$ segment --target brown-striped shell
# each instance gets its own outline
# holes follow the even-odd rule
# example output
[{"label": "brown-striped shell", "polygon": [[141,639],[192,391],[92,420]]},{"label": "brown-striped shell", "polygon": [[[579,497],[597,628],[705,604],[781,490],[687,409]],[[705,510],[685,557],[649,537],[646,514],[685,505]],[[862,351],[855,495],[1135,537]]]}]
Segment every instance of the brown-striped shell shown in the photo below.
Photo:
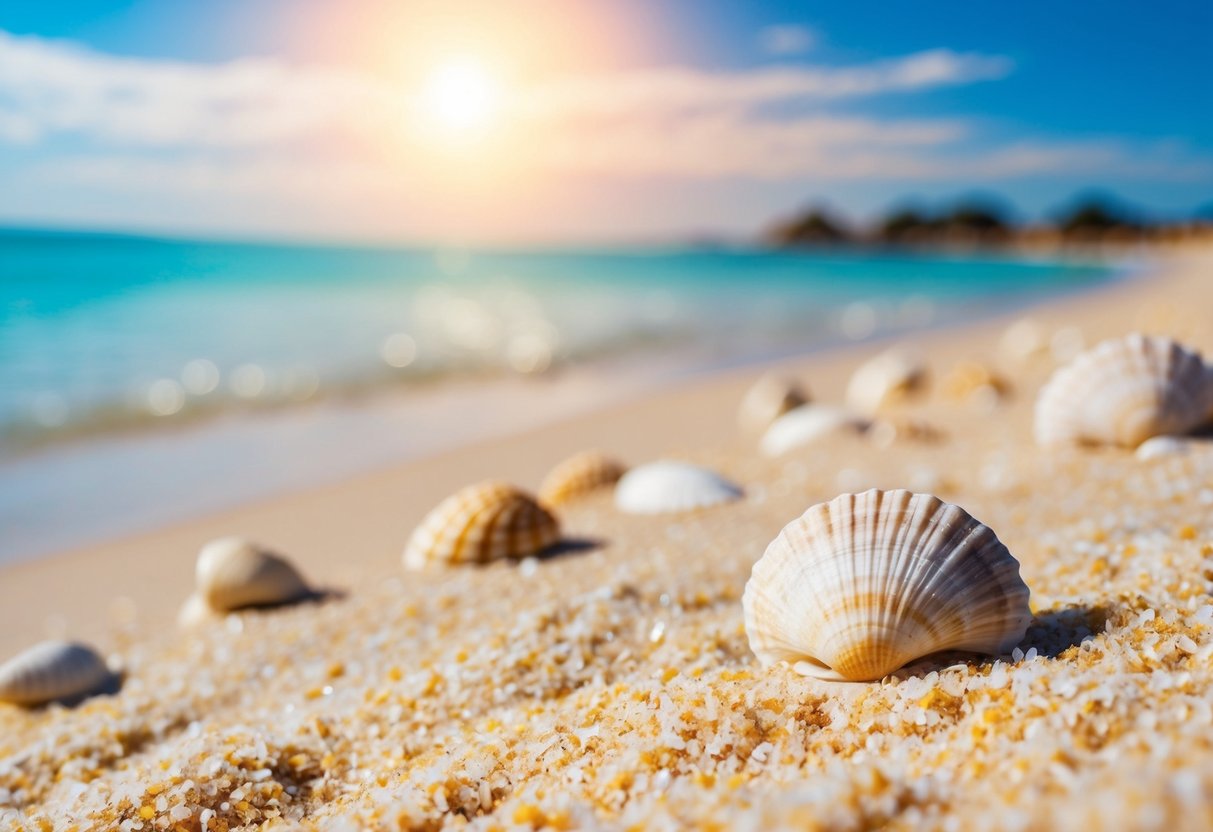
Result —
[{"label": "brown-striped shell", "polygon": [[627,467],[617,459],[599,451],[591,450],[578,453],[566,459],[554,467],[543,480],[538,495],[539,501],[546,506],[558,506],[570,500],[614,484],[626,473]]},{"label": "brown-striped shell", "polygon": [[311,591],[302,576],[291,563],[284,558],[251,541],[238,537],[227,537],[210,542],[201,549],[197,560],[195,573],[196,593],[209,609],[219,612],[227,612],[247,607],[279,605],[299,600],[311,595]]},{"label": "brown-striped shell", "polygon": [[1200,354],[1169,338],[1136,334],[1103,341],[1058,370],[1041,390],[1035,408],[1035,436],[1039,444],[1097,444],[1134,448],[1152,436],[1187,434],[1208,419],[1211,395],[1208,373]]},{"label": "brown-striped shell", "polygon": [[1023,637],[1030,619],[1029,592],[1019,574],[1019,564],[991,530],[962,509],[927,494],[872,490],[859,494],[847,494],[814,506],[783,528],[754,567],[743,596],[745,625],[751,648],[764,666],[787,660],[801,674],[834,680],[877,680],[913,661],[944,649],[999,654],[1011,650]]},{"label": "brown-striped shell", "polygon": [[104,659],[90,647],[79,643],[60,641],[47,641],[30,648],[14,657],[0,667],[0,701],[26,706],[35,706],[57,701],[72,701],[100,691],[115,677],[108,668]]},{"label": "brown-striped shell", "polygon": [[442,502],[427,515],[411,536],[403,555],[405,568],[419,569],[431,564],[482,564],[505,558],[522,558],[542,552],[559,540],[560,532],[558,520],[528,494],[507,483],[488,481],[464,488]]}]

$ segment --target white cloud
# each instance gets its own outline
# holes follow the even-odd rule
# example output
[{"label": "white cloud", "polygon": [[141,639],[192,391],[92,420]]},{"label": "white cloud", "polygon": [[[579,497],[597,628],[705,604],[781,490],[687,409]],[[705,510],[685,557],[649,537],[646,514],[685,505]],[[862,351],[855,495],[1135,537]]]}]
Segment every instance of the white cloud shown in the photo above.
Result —
[{"label": "white cloud", "polygon": [[792,24],[781,24],[766,27],[759,32],[759,44],[763,51],[768,54],[778,56],[800,55],[809,51],[815,47],[819,41],[819,37],[816,31],[807,26]]}]

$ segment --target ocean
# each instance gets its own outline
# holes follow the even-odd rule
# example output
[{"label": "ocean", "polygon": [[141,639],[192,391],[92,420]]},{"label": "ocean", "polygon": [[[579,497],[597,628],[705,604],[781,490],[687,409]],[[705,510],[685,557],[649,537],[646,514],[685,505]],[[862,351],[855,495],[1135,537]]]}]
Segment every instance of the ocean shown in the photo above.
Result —
[{"label": "ocean", "polygon": [[[581,372],[633,375],[656,385],[684,375],[969,319],[1095,284],[1114,275],[1107,265],[985,255],[930,256],[882,252],[799,252],[706,247],[623,250],[480,250],[261,244],[12,230],[0,232],[0,558],[36,553],[209,510],[260,495],[439,449],[444,443],[407,443],[395,434],[425,411],[426,392],[454,385],[464,400],[517,379]],[[290,477],[270,458],[249,464],[271,437]],[[241,486],[216,498],[214,483],[238,470]],[[207,476],[181,475],[202,454]],[[391,401],[378,418],[366,413],[379,401]],[[480,434],[526,427],[511,422]],[[121,471],[118,490],[104,474]]]}]

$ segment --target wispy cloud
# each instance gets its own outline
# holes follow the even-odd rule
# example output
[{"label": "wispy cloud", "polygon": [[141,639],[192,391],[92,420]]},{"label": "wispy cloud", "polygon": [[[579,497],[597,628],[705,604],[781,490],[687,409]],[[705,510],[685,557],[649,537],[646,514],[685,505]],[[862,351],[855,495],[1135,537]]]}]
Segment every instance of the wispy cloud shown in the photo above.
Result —
[{"label": "wispy cloud", "polygon": [[764,27],[759,34],[759,45],[765,53],[776,56],[801,55],[813,49],[820,40],[816,31],[807,26],[792,24],[781,24]]},{"label": "wispy cloud", "polygon": [[[856,116],[865,100],[1001,79],[1014,69],[1008,58],[938,49],[850,66],[786,65],[716,73],[687,67],[650,68],[596,77],[564,77],[508,91],[494,135],[453,155],[418,116],[416,94],[392,79],[330,67],[299,66],[268,58],[213,64],[122,58],[64,43],[0,33],[0,154],[35,150],[19,171],[28,194],[44,183],[65,192],[78,185],[103,193],[144,195],[149,205],[177,194],[203,195],[210,205],[256,196],[264,203],[292,200],[347,214],[360,200],[409,198],[413,204],[437,205],[445,190],[456,194],[444,210],[472,191],[468,182],[518,198],[529,183],[572,180],[804,182],[854,180],[978,182],[1055,173],[1108,170],[1154,176],[1209,174],[1208,161],[1187,157],[1181,149],[1135,148],[1114,140],[993,139],[977,119]],[[0,192],[0,210],[14,209]]]}]

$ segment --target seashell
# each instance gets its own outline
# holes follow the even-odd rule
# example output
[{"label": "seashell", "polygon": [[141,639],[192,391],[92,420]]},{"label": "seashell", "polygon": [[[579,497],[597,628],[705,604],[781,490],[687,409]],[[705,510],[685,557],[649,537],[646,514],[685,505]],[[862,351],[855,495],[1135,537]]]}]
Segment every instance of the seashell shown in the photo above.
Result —
[{"label": "seashell", "polygon": [[538,495],[540,503],[550,506],[557,506],[569,500],[616,483],[628,468],[616,459],[598,451],[585,451],[568,458],[553,468],[543,480]]},{"label": "seashell", "polygon": [[653,514],[688,511],[740,499],[743,495],[742,488],[709,469],[683,462],[659,461],[633,468],[615,486],[615,507],[624,512],[638,514]]},{"label": "seashell", "polygon": [[237,537],[229,537],[212,541],[202,548],[197,559],[195,575],[197,594],[210,609],[219,612],[227,612],[247,607],[285,604],[308,597],[312,592],[298,571],[285,559],[250,541]]},{"label": "seashell", "polygon": [[90,647],[78,643],[59,641],[47,641],[30,648],[14,657],[0,667],[0,700],[24,706],[34,706],[56,701],[70,701],[101,691],[114,679],[103,658]]},{"label": "seashell", "polygon": [[1007,327],[999,340],[998,349],[1000,358],[1012,364],[1025,364],[1049,352],[1048,336],[1044,327],[1033,319],[1025,318],[1019,320]]},{"label": "seashell", "polygon": [[1104,341],[1056,371],[1040,392],[1035,409],[1035,437],[1041,445],[1068,443],[1104,444],[1135,447],[1152,436],[1187,433],[1206,419],[1210,397],[1205,368],[1201,356],[1168,337],[1133,335]]},{"label": "seashell", "polygon": [[846,494],[812,507],[781,530],[754,567],[743,596],[744,619],[750,646],[764,667],[786,660],[800,673],[824,679],[862,681],[877,680],[915,660],[948,649],[1001,655],[1021,641],[1031,618],[1028,589],[1019,575],[1019,564],[990,529],[961,509],[927,494],[872,490],[859,494]]},{"label": "seashell", "polygon": [[904,400],[924,389],[928,379],[928,369],[920,359],[898,348],[894,348],[881,353],[863,364],[853,374],[846,391],[846,402],[855,411],[869,416],[889,404]]},{"label": "seashell", "polygon": [[957,401],[964,401],[977,397],[997,401],[1011,392],[1011,385],[1004,377],[980,363],[973,361],[963,361],[956,364],[942,380],[942,390],[948,397]]},{"label": "seashell", "polygon": [[738,419],[741,429],[748,434],[758,434],[764,431],[776,420],[784,414],[807,403],[811,397],[793,380],[771,373],[766,373],[749,389],[741,401],[738,413]]},{"label": "seashell", "polygon": [[177,621],[178,626],[186,628],[193,627],[215,619],[217,615],[223,614],[212,609],[202,597],[196,592],[191,594],[178,612]]},{"label": "seashell", "polygon": [[1193,443],[1173,436],[1158,436],[1148,439],[1138,446],[1135,452],[1135,457],[1142,461],[1172,456],[1186,456],[1191,452]]},{"label": "seashell", "polygon": [[822,438],[842,432],[859,435],[869,427],[869,423],[857,417],[844,408],[821,404],[809,404],[795,408],[776,419],[765,432],[760,443],[760,450],[764,455],[772,457],[781,455],[791,450]]},{"label": "seashell", "polygon": [[464,488],[442,502],[427,515],[413,533],[402,557],[406,568],[419,569],[433,563],[457,564],[468,563],[482,564],[502,558],[523,558],[538,553],[559,541],[560,531],[557,519],[527,494],[509,484],[489,481]]},{"label": "seashell", "polygon": [[875,446],[881,448],[889,448],[901,440],[927,444],[939,443],[947,439],[944,431],[928,421],[914,418],[902,418],[898,419],[882,418],[872,422],[865,434]]}]

